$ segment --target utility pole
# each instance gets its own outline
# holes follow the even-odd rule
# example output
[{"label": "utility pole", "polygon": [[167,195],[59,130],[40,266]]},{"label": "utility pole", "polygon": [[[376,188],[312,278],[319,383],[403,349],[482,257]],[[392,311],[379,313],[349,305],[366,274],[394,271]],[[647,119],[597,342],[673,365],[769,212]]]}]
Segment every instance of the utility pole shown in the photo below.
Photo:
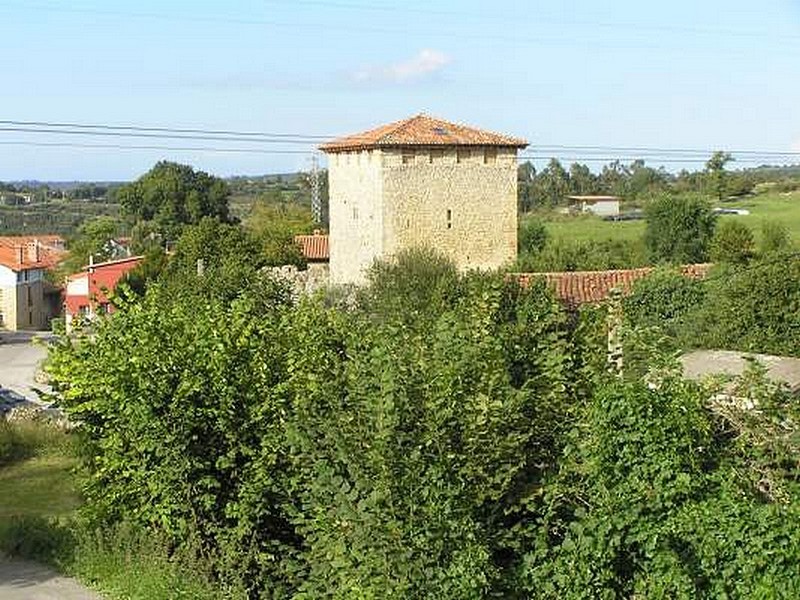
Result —
[{"label": "utility pole", "polygon": [[320,193],[320,179],[318,154],[314,152],[311,159],[312,163],[312,167],[310,175],[311,199],[312,215],[313,219],[316,224],[322,224],[322,207]]}]

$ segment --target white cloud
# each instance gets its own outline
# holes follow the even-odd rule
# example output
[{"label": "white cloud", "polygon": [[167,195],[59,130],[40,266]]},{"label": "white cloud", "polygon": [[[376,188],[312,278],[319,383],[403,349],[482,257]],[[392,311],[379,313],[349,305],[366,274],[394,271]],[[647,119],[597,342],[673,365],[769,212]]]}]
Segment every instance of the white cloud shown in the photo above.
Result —
[{"label": "white cloud", "polygon": [[420,80],[441,71],[451,62],[451,58],[443,52],[431,49],[422,49],[415,55],[407,60],[387,65],[366,67],[351,74],[352,80],[358,83],[387,83],[402,84]]}]

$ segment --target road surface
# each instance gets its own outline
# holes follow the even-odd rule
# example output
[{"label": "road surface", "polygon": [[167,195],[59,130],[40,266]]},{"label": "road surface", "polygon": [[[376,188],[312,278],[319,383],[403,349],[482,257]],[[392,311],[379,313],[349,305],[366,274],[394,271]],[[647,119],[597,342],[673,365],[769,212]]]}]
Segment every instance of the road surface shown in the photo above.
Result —
[{"label": "road surface", "polygon": [[62,576],[48,568],[31,562],[16,560],[11,560],[0,556],[0,600],[102,600],[101,596],[80,585],[73,580]]}]

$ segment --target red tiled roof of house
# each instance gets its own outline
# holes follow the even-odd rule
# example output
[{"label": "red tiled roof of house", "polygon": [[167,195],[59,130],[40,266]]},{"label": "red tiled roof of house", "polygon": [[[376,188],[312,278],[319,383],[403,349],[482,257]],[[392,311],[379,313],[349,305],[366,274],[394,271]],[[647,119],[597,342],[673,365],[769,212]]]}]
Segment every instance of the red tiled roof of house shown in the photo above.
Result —
[{"label": "red tiled roof of house", "polygon": [[[648,275],[655,270],[651,267],[633,269],[598,271],[557,272],[545,273],[526,273],[514,274],[523,285],[537,278],[544,278],[559,300],[571,307],[602,302],[607,298],[612,290],[616,289],[627,295],[631,292],[632,285],[635,281]],[[707,276],[709,270],[712,265],[708,264],[684,265],[681,270],[686,277],[701,279]]]},{"label": "red tiled roof of house", "polygon": [[321,150],[331,153],[353,150],[376,148],[413,146],[493,146],[523,148],[528,145],[525,140],[446,121],[422,114],[385,125],[363,132],[335,139],[320,146]]},{"label": "red tiled roof of house", "polygon": [[299,245],[306,260],[311,261],[325,261],[329,260],[329,239],[328,235],[317,233],[310,235],[297,235],[294,239],[295,243]]},{"label": "red tiled roof of house", "polygon": [[40,268],[49,269],[55,267],[65,255],[63,248],[63,239],[58,236],[45,235],[43,236],[8,236],[0,237],[0,264],[14,271],[20,271]]}]

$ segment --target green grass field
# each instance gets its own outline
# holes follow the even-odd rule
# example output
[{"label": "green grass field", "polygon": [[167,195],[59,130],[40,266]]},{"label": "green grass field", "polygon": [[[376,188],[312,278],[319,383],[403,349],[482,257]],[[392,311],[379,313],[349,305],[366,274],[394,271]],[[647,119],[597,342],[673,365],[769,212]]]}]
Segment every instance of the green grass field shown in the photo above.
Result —
[{"label": "green grass field", "polygon": [[[794,245],[800,245],[800,191],[785,194],[777,193],[763,194],[739,201],[714,204],[715,207],[745,209],[750,211],[751,215],[722,216],[721,219],[736,219],[746,224],[753,230],[757,244],[760,239],[762,223],[770,220],[780,222],[789,229]],[[546,223],[548,231],[554,240],[569,240],[578,241],[611,239],[634,240],[642,236],[645,229],[645,221],[622,221],[618,222],[604,221],[598,217],[585,215],[571,216],[548,213],[540,216]]]}]

